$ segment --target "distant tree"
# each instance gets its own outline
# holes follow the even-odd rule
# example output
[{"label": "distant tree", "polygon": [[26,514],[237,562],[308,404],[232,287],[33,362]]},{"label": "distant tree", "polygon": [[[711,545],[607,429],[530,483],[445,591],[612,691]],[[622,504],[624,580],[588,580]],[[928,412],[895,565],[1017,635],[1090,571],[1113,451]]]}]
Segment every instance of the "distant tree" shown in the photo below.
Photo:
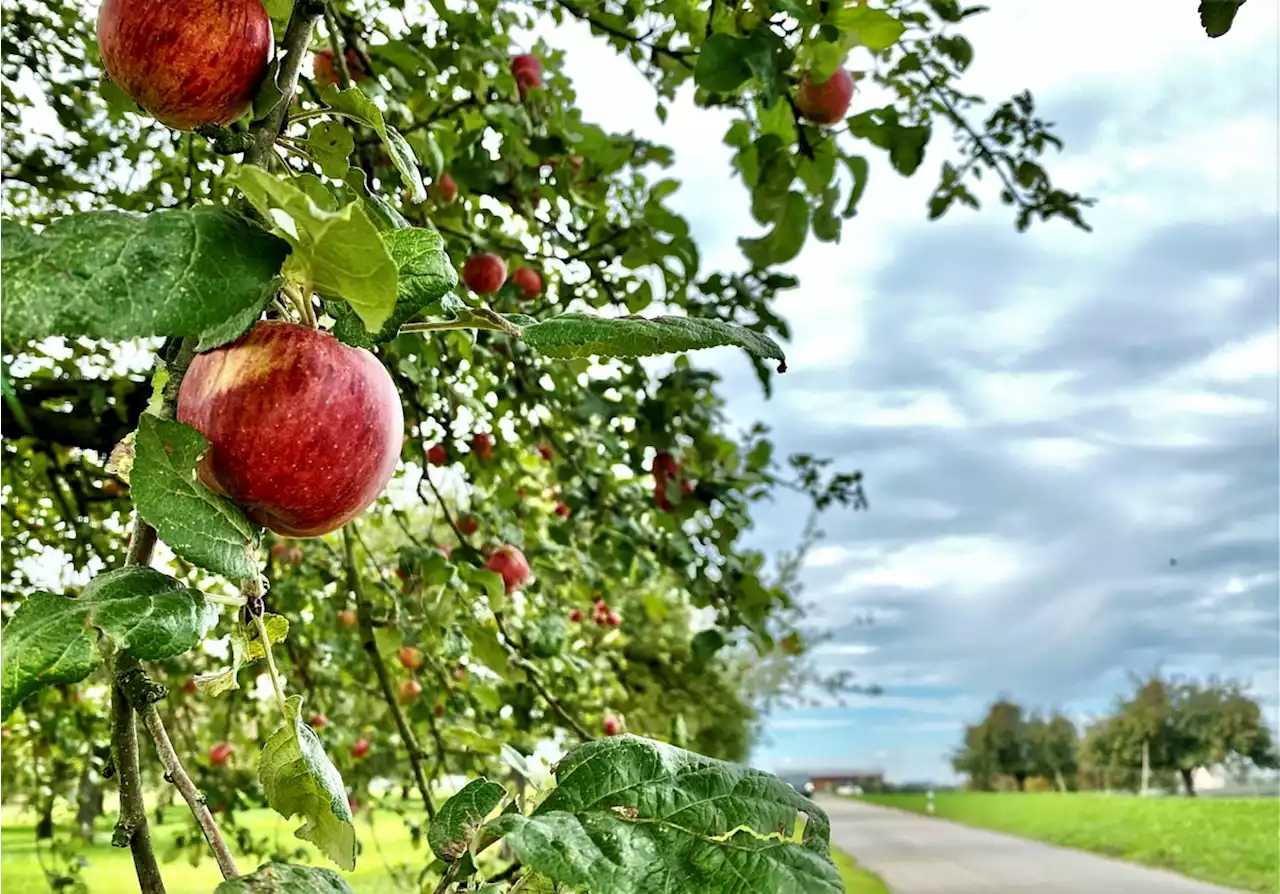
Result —
[{"label": "distant tree", "polygon": [[1019,791],[1024,790],[1027,777],[1032,774],[1032,767],[1028,726],[1022,706],[1002,698],[991,705],[985,718],[978,725],[966,727],[964,744],[951,759],[954,769],[969,776],[973,788],[989,789],[995,776],[1001,774],[1013,778]]},{"label": "distant tree", "polygon": [[1053,780],[1059,791],[1068,791],[1068,778],[1074,779],[1078,771],[1079,737],[1075,724],[1065,716],[1056,712],[1047,718],[1034,714],[1027,722],[1027,738],[1029,753],[1029,765],[1033,774]]}]

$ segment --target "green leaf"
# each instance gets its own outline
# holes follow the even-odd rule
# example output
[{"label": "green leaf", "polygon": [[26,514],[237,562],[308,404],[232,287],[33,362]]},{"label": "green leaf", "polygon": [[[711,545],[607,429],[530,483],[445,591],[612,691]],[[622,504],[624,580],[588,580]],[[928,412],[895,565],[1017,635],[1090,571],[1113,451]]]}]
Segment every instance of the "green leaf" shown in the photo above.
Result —
[{"label": "green leaf", "polygon": [[272,861],[262,865],[252,874],[233,877],[225,880],[214,890],[214,894],[355,894],[341,874],[327,868],[304,866]]},{"label": "green leaf", "polygon": [[249,308],[260,308],[271,292],[289,246],[237,214],[221,207],[201,206],[187,210],[169,209],[142,215],[111,211],[77,214],[54,221],[38,234],[9,219],[0,223],[4,249],[0,269],[5,295],[0,307],[0,323],[6,344],[15,345],[52,335],[123,339],[146,336],[194,336]]},{"label": "green leaf", "polygon": [[690,645],[693,666],[698,669],[704,668],[713,658],[716,653],[728,643],[719,630],[713,628],[701,631],[692,638]]},{"label": "green leaf", "polygon": [[619,894],[662,894],[673,891],[732,891],[738,894],[841,894],[844,888],[829,856],[829,822],[824,812],[785,782],[769,774],[706,757],[652,740],[626,735],[588,743],[571,751],[556,767],[557,786],[530,816],[507,813],[486,824],[485,831],[504,836],[523,864],[557,882],[575,888]]},{"label": "green leaf", "polygon": [[1199,7],[1200,23],[1210,38],[1220,37],[1228,33],[1234,21],[1236,15],[1245,0],[1201,0]]},{"label": "green leaf", "polygon": [[271,18],[274,32],[277,37],[283,37],[293,10],[294,0],[263,0],[263,6],[269,17]]},{"label": "green leaf", "polygon": [[349,159],[355,147],[354,140],[346,126],[336,121],[322,121],[315,124],[309,129],[306,141],[307,148],[317,161],[325,175],[334,179],[342,179],[350,166]]},{"label": "green leaf", "polygon": [[924,126],[896,127],[892,132],[892,144],[890,150],[890,160],[896,170],[904,176],[912,176],[924,160],[925,148],[930,138],[931,128],[925,124]]},{"label": "green leaf", "polygon": [[785,87],[784,75],[791,62],[791,54],[781,39],[769,31],[759,31],[747,37],[737,37],[723,33],[715,33],[704,42],[699,51],[693,77],[698,86],[715,93],[730,93],[737,90],[749,79],[755,77],[762,89],[762,98],[766,106],[772,106]]},{"label": "green leaf", "polygon": [[865,190],[869,173],[869,167],[867,159],[862,156],[841,156],[849,170],[853,180],[847,204],[841,216],[847,219],[853,217],[856,213],[857,206]]},{"label": "green leaf", "polygon": [[134,461],[130,474],[132,495],[138,514],[158,531],[160,538],[184,559],[237,582],[254,577],[259,573],[255,556],[260,535],[238,506],[226,498],[212,493],[197,477],[198,464],[208,449],[208,442],[198,431],[182,423],[144,414],[140,420],[134,447]]},{"label": "green leaf", "polygon": [[357,87],[351,87],[340,91],[336,85],[329,85],[322,91],[321,99],[334,112],[366,125],[375,131],[383,141],[393,162],[411,188],[413,202],[423,202],[426,198],[426,191],[417,163],[417,159],[410,145],[400,133],[386,124],[382,112],[374,102]]},{"label": "green leaf", "polygon": [[859,4],[841,5],[834,5],[834,12],[828,17],[838,29],[844,32],[856,32],[860,43],[873,52],[879,52],[888,49],[896,44],[905,31],[905,25],[886,10]]},{"label": "green leaf", "polygon": [[21,701],[48,684],[77,682],[88,675],[97,664],[97,629],[119,648],[143,660],[159,660],[182,654],[196,646],[217,621],[217,612],[198,591],[186,588],[169,576],[148,567],[132,566],[102,573],[87,584],[76,599],[37,591],[22,602],[0,635],[0,720],[6,720]]},{"label": "green leaf", "polygon": [[540,321],[516,315],[507,318],[521,324],[523,340],[540,352],[551,357],[574,359],[597,355],[605,357],[636,357],[681,352],[728,345],[740,347],[756,356],[780,360],[780,370],[785,371],[785,354],[771,338],[739,326],[718,320],[670,316],[647,317],[629,316],[606,318],[577,313],[566,313]]},{"label": "green leaf", "polygon": [[841,218],[835,214],[835,206],[839,196],[839,188],[832,186],[823,193],[823,200],[818,209],[814,211],[812,222],[813,231],[816,238],[821,241],[838,243],[841,235]]},{"label": "green leaf", "polygon": [[[218,696],[239,688],[237,676],[240,669],[246,665],[265,656],[265,651],[255,623],[246,629],[238,626],[231,632],[230,639],[232,662],[230,667],[214,673],[197,675],[194,679],[198,691],[207,696]],[[283,616],[267,612],[263,618],[270,642],[274,645],[284,642],[288,635],[289,623]]]},{"label": "green leaf", "polygon": [[286,722],[272,733],[263,747],[259,760],[258,777],[268,804],[286,819],[301,814],[307,821],[295,831],[295,836],[313,843],[330,859],[342,869],[352,871],[356,864],[356,843],[354,827],[343,780],[325,753],[317,735],[300,717],[302,698],[294,695],[286,704]]},{"label": "green leaf", "polygon": [[369,330],[377,332],[395,307],[398,284],[396,265],[378,230],[368,216],[361,202],[353,202],[336,211],[325,210],[298,187],[255,166],[243,165],[229,177],[244,193],[265,218],[271,220],[281,211],[292,220],[292,231],[277,224],[277,231],[295,247],[283,271],[287,276],[329,299],[341,299],[350,304]]},{"label": "green leaf", "polygon": [[366,348],[395,338],[401,325],[421,313],[428,312],[438,300],[457,286],[458,276],[447,255],[442,237],[436,230],[419,228],[387,230],[382,236],[398,269],[398,286],[396,304],[391,314],[376,334],[371,334],[352,312],[338,304],[334,333],[342,342]]},{"label": "green leaf", "polygon": [[430,824],[427,839],[433,853],[444,862],[452,862],[468,851],[476,833],[489,815],[504,799],[506,792],[502,785],[483,778],[471,781],[445,803]]},{"label": "green leaf", "polygon": [[739,238],[739,244],[747,258],[759,269],[789,261],[796,257],[802,247],[809,227],[809,209],[804,197],[800,192],[790,191],[783,203],[772,230],[762,238]]}]

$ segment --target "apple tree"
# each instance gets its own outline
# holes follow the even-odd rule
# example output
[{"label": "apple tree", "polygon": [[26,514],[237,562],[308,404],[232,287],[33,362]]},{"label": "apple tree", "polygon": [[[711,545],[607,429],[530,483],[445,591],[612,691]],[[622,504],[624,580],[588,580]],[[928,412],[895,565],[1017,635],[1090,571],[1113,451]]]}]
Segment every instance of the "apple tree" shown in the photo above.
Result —
[{"label": "apple tree", "polygon": [[[795,573],[824,510],[865,508],[861,477],[808,454],[776,459],[766,428],[730,432],[714,374],[683,356],[662,366],[644,358],[727,345],[745,350],[766,393],[786,367],[776,297],[799,281],[783,269],[810,239],[836,243],[871,182],[868,155],[881,153],[899,176],[915,176],[937,134],[955,132],[958,151],[940,165],[928,217],[980,203],[971,186],[987,174],[1020,227],[1057,217],[1083,228],[1088,199],[1055,186],[1040,158],[1060,144],[1025,92],[982,112],[960,81],[973,56],[963,23],[984,10],[951,0],[658,3],[565,0],[365,3],[354,0],[105,0],[98,9],[61,0],[21,0],[5,10],[3,338],[4,789],[52,823],[54,804],[77,803],[80,833],[91,837],[105,778],[120,791],[112,844],[130,849],[142,891],[164,891],[163,860],[211,853],[224,878],[217,891],[348,889],[343,876],[308,864],[310,851],[257,840],[237,814],[264,804],[297,823],[296,835],[346,872],[363,853],[354,816],[373,808],[398,814],[420,849],[400,869],[411,886],[449,890],[838,892],[823,811],[775,777],[744,767],[760,707],[854,684],[812,671]],[[579,20],[649,79],[660,119],[679,95],[733,112],[724,139],[762,235],[743,235],[738,269],[706,271],[687,222],[671,208],[670,148],[584,121],[558,51],[530,28]],[[797,552],[772,558],[744,545],[752,507],[786,489],[809,501]],[[166,811],[184,800],[190,828],[171,842],[153,839],[144,794]],[[889,98],[881,106],[859,103],[860,84]],[[534,753],[563,754],[547,773]],[[471,780],[449,798],[442,779]]]}]

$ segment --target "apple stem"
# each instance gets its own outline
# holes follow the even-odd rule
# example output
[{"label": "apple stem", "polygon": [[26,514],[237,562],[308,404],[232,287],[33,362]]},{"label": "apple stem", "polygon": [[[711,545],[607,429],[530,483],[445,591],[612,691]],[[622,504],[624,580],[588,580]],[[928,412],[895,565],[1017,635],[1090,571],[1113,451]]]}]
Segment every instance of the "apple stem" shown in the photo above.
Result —
[{"label": "apple stem", "polygon": [[284,693],[282,681],[274,660],[271,642],[263,614],[256,614],[253,619],[262,642],[265,655],[265,659],[278,706],[287,724],[291,721]]}]

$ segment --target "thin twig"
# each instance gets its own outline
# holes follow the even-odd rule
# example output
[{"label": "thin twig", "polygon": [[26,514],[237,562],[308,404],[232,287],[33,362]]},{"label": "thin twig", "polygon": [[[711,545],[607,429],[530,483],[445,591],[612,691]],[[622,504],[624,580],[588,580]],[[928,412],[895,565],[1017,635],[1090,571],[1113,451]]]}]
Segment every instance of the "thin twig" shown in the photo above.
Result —
[{"label": "thin twig", "polygon": [[506,628],[504,620],[501,612],[493,612],[499,631],[511,650],[518,665],[526,671],[530,683],[538,693],[569,726],[585,741],[590,741],[595,738],[550,692],[541,681],[539,669],[523,656],[519,646]]}]

